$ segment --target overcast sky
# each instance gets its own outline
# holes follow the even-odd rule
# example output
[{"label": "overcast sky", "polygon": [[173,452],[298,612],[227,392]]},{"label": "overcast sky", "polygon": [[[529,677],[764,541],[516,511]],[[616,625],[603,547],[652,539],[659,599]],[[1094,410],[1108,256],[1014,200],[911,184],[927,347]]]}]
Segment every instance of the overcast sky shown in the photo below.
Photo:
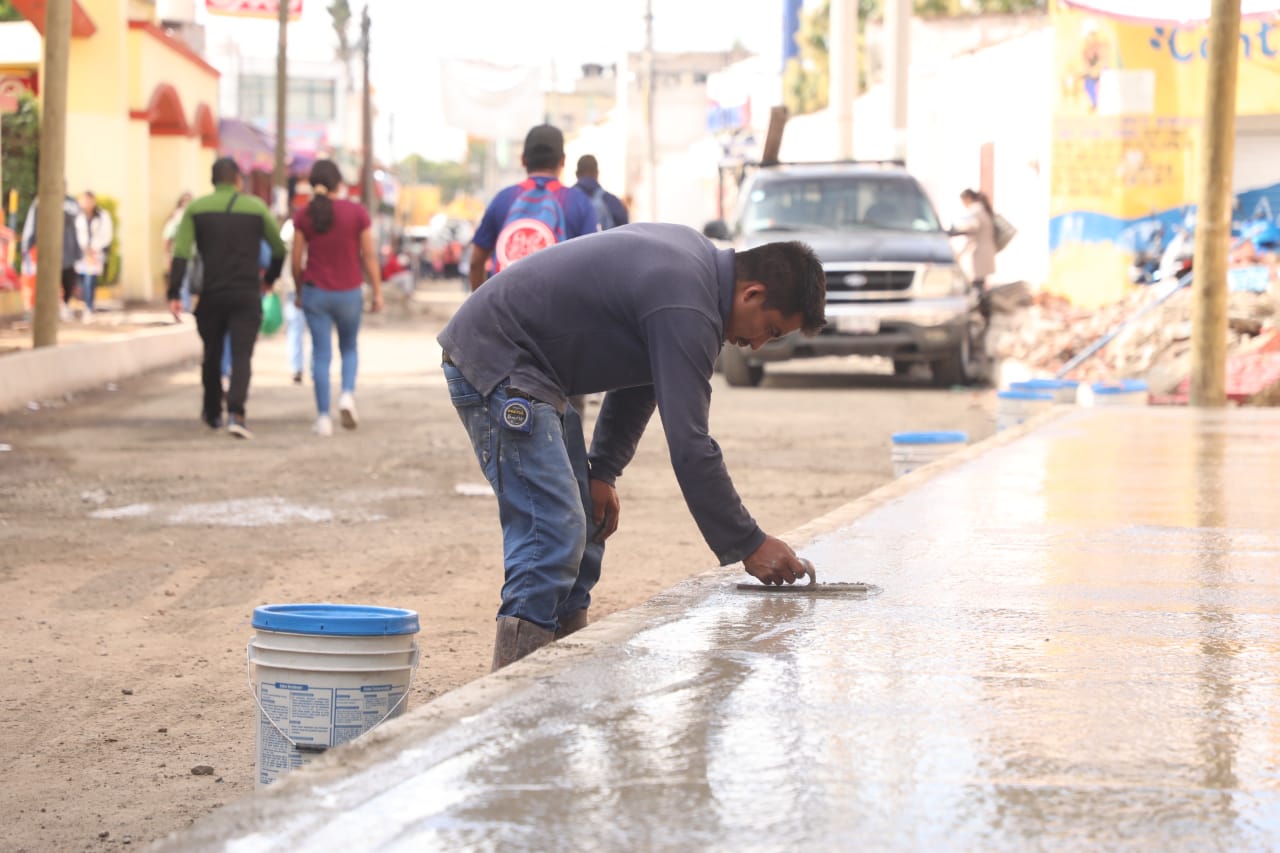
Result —
[{"label": "overcast sky", "polygon": [[[466,137],[444,125],[439,94],[440,60],[446,56],[481,59],[500,64],[533,64],[542,68],[546,85],[570,88],[581,64],[588,62],[613,63],[628,50],[640,50],[644,42],[643,0],[370,0],[373,54],[371,66],[380,116],[376,128],[376,147],[382,157],[392,153],[397,160],[415,151],[435,160],[461,157]],[[653,0],[655,48],[661,51],[728,49],[738,40],[750,50],[777,61],[781,53],[782,0]],[[290,53],[294,57],[320,59],[331,55],[333,40],[325,0],[304,0],[303,20],[290,26]],[[254,49],[274,52],[275,35],[272,21],[236,21],[236,38],[253,42]],[[351,0],[354,16],[352,36],[356,40],[362,0]],[[389,135],[391,114],[394,118],[394,141]]]}]

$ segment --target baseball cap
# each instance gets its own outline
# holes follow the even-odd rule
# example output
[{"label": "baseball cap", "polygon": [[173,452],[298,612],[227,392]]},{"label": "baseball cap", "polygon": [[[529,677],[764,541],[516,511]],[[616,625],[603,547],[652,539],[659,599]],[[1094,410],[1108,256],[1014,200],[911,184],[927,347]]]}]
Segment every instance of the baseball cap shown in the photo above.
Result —
[{"label": "baseball cap", "polygon": [[526,160],[547,158],[558,161],[564,157],[564,138],[562,132],[557,128],[548,124],[534,126],[528,133],[524,141],[523,155]]}]

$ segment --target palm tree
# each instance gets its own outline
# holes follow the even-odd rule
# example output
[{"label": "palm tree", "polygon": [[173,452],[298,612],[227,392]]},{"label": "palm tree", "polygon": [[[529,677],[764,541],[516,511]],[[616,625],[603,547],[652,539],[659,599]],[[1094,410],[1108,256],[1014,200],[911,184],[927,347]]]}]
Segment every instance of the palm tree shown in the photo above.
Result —
[{"label": "palm tree", "polygon": [[348,93],[353,91],[353,83],[351,75],[350,62],[353,55],[353,51],[349,36],[349,31],[352,15],[348,0],[333,0],[332,4],[327,8],[338,42],[336,57],[343,63],[347,89]]}]

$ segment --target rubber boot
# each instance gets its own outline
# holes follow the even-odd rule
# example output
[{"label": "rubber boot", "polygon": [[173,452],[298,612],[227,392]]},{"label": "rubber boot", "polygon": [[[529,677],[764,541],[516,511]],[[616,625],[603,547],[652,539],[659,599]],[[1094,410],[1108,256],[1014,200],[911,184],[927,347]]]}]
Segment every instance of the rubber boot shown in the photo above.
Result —
[{"label": "rubber boot", "polygon": [[589,624],[588,615],[588,609],[584,608],[566,616],[560,617],[558,627],[554,637],[558,640],[561,639],[585,627]]},{"label": "rubber boot", "polygon": [[530,622],[514,617],[499,616],[497,620],[495,645],[491,671],[497,671],[555,640],[555,633],[541,628]]}]

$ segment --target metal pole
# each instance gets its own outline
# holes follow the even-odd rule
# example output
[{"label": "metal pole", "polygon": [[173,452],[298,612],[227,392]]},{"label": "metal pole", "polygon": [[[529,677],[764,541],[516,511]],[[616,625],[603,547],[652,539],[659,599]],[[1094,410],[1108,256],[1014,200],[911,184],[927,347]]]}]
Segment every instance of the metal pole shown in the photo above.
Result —
[{"label": "metal pole", "polygon": [[1212,0],[1208,46],[1204,117],[1200,163],[1201,191],[1197,214],[1193,268],[1192,351],[1189,404],[1200,407],[1220,407],[1226,405],[1226,351],[1228,327],[1227,269],[1230,237],[1238,61],[1241,19],[1241,0]]},{"label": "metal pole", "polygon": [[278,0],[278,39],[276,97],[276,125],[275,158],[273,177],[274,196],[272,200],[273,207],[281,196],[287,198],[288,171],[286,157],[288,72],[287,67],[287,32],[289,9],[289,0]]},{"label": "metal pole", "polygon": [[48,0],[45,6],[43,104],[40,132],[40,158],[38,175],[37,244],[37,279],[33,325],[33,347],[53,346],[57,344],[64,233],[64,215],[68,74],[72,11],[72,0]]},{"label": "metal pole", "polygon": [[858,0],[832,0],[830,7],[829,30],[829,101],[836,125],[836,159],[853,159],[853,107],[859,88],[857,32],[858,20]]},{"label": "metal pole", "polygon": [[886,65],[886,87],[889,95],[890,125],[892,129],[892,156],[896,159],[906,161],[907,150],[910,38],[912,10],[911,0],[888,0],[885,9],[885,31],[887,46],[889,50]]},{"label": "metal pole", "polygon": [[649,176],[648,184],[649,194],[649,219],[657,222],[657,159],[654,121],[655,111],[654,103],[655,97],[655,57],[653,41],[653,21],[652,0],[646,0],[645,23],[646,29],[645,52],[645,75],[644,80],[645,100],[646,148]]},{"label": "metal pole", "polygon": [[370,33],[371,23],[367,3],[363,8],[361,24],[363,67],[362,118],[362,133],[363,159],[361,177],[361,201],[372,217],[376,219],[373,179],[373,128],[370,71]]}]

